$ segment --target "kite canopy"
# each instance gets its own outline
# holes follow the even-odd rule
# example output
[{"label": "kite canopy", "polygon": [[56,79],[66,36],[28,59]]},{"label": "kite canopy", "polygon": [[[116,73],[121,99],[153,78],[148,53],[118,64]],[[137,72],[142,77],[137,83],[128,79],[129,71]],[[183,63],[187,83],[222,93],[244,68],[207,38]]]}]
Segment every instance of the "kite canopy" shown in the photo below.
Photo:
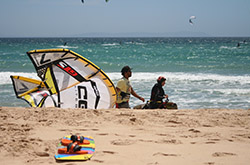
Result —
[{"label": "kite canopy", "polygon": [[17,97],[26,100],[32,107],[50,107],[73,108],[103,109],[113,108],[116,101],[116,91],[112,82],[106,74],[97,66],[89,60],[70,50],[66,49],[49,49],[45,50],[35,50],[27,52],[27,53],[34,65],[38,75],[42,81],[35,80],[18,76],[11,76],[16,94]]},{"label": "kite canopy", "polygon": [[50,96],[50,94],[45,85],[42,81],[37,80],[24,77],[20,76],[11,76],[11,77],[15,91],[17,98],[20,98],[24,100],[33,107],[42,107],[43,104],[46,99],[46,102],[51,102],[50,104],[54,103],[53,97]]},{"label": "kite canopy", "polygon": [[189,22],[192,26],[193,24],[192,20],[197,18],[195,17],[197,16],[192,16],[189,18]]},{"label": "kite canopy", "polygon": [[[84,0],[81,0],[82,3],[84,3]],[[105,0],[107,2],[110,0]]]}]

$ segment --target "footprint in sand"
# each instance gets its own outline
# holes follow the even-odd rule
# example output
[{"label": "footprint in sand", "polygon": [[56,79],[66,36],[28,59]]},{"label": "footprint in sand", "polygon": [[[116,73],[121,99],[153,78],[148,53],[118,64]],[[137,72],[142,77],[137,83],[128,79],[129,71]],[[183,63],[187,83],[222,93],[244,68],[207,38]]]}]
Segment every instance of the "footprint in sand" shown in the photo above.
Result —
[{"label": "footprint in sand", "polygon": [[155,134],[158,136],[163,136],[170,137],[174,138],[176,136],[172,135],[163,133]]},{"label": "footprint in sand", "polygon": [[192,129],[187,130],[194,133],[200,133],[200,131],[198,130]]},{"label": "footprint in sand", "polygon": [[148,140],[140,139],[137,141],[149,143],[148,142],[156,143],[156,141],[154,140]]},{"label": "footprint in sand", "polygon": [[146,165],[158,165],[160,163],[157,162],[153,162],[155,163],[149,163]]},{"label": "footprint in sand", "polygon": [[214,165],[216,163],[214,162],[207,162],[203,164],[207,165]]},{"label": "footprint in sand", "polygon": [[205,142],[205,144],[216,144],[216,142],[208,141],[210,142]]},{"label": "footprint in sand", "polygon": [[104,163],[104,161],[95,159],[91,159],[91,161],[99,163]]},{"label": "footprint in sand", "polygon": [[162,136],[167,136],[167,134],[159,133],[161,134],[157,134],[155,135]]},{"label": "footprint in sand", "polygon": [[111,144],[116,145],[130,145],[135,143],[135,141],[127,139],[123,140],[120,139],[116,140],[111,141]]},{"label": "footprint in sand", "polygon": [[98,135],[103,136],[110,135],[107,133],[100,133],[96,135]]},{"label": "footprint in sand", "polygon": [[220,141],[222,139],[209,139],[207,140],[216,141]]},{"label": "footprint in sand", "polygon": [[167,121],[170,123],[177,124],[181,124],[183,123],[178,121],[172,120]]},{"label": "footprint in sand", "polygon": [[237,134],[235,135],[243,138],[250,139],[250,134]]},{"label": "footprint in sand", "polygon": [[181,156],[178,154],[169,154],[158,152],[156,153],[154,153],[153,156]]},{"label": "footprint in sand", "polygon": [[206,127],[212,127],[212,126],[208,124],[204,124],[201,126]]},{"label": "footprint in sand", "polygon": [[215,143],[220,141],[220,139],[207,139],[210,140],[204,143],[207,144],[215,144]]},{"label": "footprint in sand", "polygon": [[[124,135],[118,134],[114,134],[115,136],[119,136],[124,137]],[[127,135],[130,137],[136,137],[136,135]]]},{"label": "footprint in sand", "polygon": [[162,140],[155,141],[155,143],[159,143],[160,145],[160,143],[167,144],[181,144],[183,143],[179,140],[173,139],[160,139]]},{"label": "footprint in sand", "polygon": [[90,129],[93,131],[99,131],[99,129]]},{"label": "footprint in sand", "polygon": [[88,129],[75,129],[78,131],[88,131]]},{"label": "footprint in sand", "polygon": [[51,155],[49,153],[45,152],[35,152],[36,155],[40,157],[49,157]]},{"label": "footprint in sand", "polygon": [[59,131],[66,132],[70,131],[72,130],[66,129],[59,129]]},{"label": "footprint in sand", "polygon": [[217,157],[230,156],[237,156],[237,154],[224,152],[216,152],[212,154],[213,157]]},{"label": "footprint in sand", "polygon": [[116,154],[116,152],[110,151],[102,151],[103,153],[108,154]]}]

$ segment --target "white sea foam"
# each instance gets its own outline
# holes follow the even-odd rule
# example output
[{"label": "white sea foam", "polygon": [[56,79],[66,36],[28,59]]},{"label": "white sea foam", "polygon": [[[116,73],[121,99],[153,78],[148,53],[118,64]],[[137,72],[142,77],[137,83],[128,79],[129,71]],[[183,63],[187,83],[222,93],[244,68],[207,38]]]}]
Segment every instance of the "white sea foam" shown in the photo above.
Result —
[{"label": "white sea foam", "polygon": [[[243,84],[250,83],[250,75],[239,76],[235,75],[223,75],[215,74],[195,73],[191,73],[175,72],[177,73],[169,72],[156,72],[152,73],[146,72],[133,72],[132,74],[131,81],[138,82],[156,81],[156,79],[160,76],[165,76],[168,82],[177,81],[195,82],[202,81],[209,81],[226,83],[227,82],[237,82],[241,84]],[[112,73],[108,73],[109,77],[114,80],[121,78],[121,74],[118,72],[114,72]]]},{"label": "white sea foam", "polygon": [[118,43],[109,43],[105,44],[102,44],[102,46],[116,46],[121,44]]},{"label": "white sea foam", "polygon": [[231,94],[234,95],[239,95],[237,94],[244,95],[249,95],[250,97],[250,89],[233,89],[227,88],[229,89],[207,89],[208,92],[213,93],[217,93],[229,95]]},{"label": "white sea foam", "polygon": [[70,46],[64,45],[66,46],[62,45],[56,46],[59,48],[69,49],[72,48],[77,49],[79,47],[77,46]]},{"label": "white sea foam", "polygon": [[233,49],[237,49],[237,47],[233,47],[225,46],[221,46],[220,49],[227,49],[232,50]]}]

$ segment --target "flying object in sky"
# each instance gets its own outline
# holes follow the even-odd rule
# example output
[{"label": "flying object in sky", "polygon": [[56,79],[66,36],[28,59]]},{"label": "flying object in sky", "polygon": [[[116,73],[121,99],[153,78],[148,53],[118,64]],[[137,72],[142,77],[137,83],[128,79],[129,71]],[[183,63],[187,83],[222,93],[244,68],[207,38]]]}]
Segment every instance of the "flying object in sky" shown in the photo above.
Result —
[{"label": "flying object in sky", "polygon": [[[84,3],[84,0],[81,0],[82,3]],[[107,2],[110,0],[105,0]]]},{"label": "flying object in sky", "polygon": [[195,17],[197,16],[192,16],[189,18],[189,22],[192,26],[193,24],[192,20],[197,18]]}]

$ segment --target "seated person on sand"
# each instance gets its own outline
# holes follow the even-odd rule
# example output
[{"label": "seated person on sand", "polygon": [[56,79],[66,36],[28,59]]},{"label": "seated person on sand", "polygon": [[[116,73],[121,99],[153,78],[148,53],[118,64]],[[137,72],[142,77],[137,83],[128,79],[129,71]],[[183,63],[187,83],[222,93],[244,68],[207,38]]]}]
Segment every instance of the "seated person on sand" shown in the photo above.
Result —
[{"label": "seated person on sand", "polygon": [[130,94],[131,94],[137,98],[144,102],[145,101],[143,97],[141,97],[135,92],[130,84],[129,77],[133,76],[132,75],[131,68],[128,66],[124,66],[121,71],[121,73],[123,76],[118,82],[116,88],[118,95],[116,104],[116,108],[130,108],[129,104]]},{"label": "seated person on sand", "polygon": [[[158,76],[157,82],[153,87],[151,91],[151,96],[149,106],[150,109],[177,109],[177,105],[175,103],[169,102],[168,101],[168,96],[169,95],[165,94],[163,87],[165,84],[166,78],[162,76],[160,76],[159,78]],[[165,97],[166,101],[164,102],[163,100]]]}]

